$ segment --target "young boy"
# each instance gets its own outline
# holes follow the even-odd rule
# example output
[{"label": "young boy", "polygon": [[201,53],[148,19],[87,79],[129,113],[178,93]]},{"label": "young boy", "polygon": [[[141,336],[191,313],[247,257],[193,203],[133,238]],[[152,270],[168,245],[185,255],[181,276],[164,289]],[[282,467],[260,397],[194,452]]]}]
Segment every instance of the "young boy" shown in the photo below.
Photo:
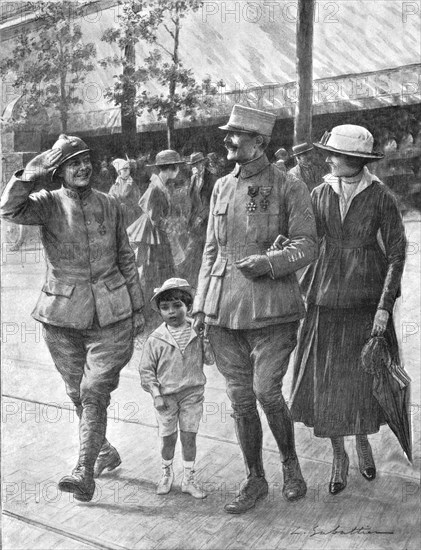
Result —
[{"label": "young boy", "polygon": [[187,315],[191,308],[193,299],[192,289],[185,279],[171,278],[155,291],[151,300],[163,319],[163,323],[150,335],[145,343],[140,364],[141,383],[144,390],[150,392],[153,398],[162,446],[161,450],[163,474],[157,488],[157,494],[162,495],[170,492],[174,477],[172,466],[179,425],[184,467],[184,474],[182,484],[182,492],[187,493],[198,499],[206,498],[206,493],[195,484],[193,467],[196,456],[196,436],[203,409],[205,376],[203,372],[203,345],[201,339],[197,336]]}]

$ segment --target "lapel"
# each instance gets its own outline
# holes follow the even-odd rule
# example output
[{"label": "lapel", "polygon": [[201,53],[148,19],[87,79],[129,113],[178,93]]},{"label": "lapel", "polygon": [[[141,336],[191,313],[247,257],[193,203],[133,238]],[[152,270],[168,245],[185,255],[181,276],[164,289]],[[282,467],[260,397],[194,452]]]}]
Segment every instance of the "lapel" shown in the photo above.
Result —
[{"label": "lapel", "polygon": [[[174,338],[168,329],[165,323],[163,323],[150,335],[168,344],[177,349],[179,349],[178,345]],[[190,325],[191,332],[190,333],[190,337],[186,347],[197,337],[197,335],[193,328],[193,323],[192,325],[191,319],[187,319]]]},{"label": "lapel", "polygon": [[355,198],[364,191],[375,181],[379,182],[378,178],[374,175],[369,172],[365,165],[362,178],[358,184],[355,192],[348,206],[347,210],[342,218],[340,206],[341,191],[340,188],[340,179],[330,174],[329,174],[324,177],[324,181],[329,184],[334,192],[335,197],[335,204],[336,214],[340,222],[342,228],[344,226],[347,217],[354,204]]}]

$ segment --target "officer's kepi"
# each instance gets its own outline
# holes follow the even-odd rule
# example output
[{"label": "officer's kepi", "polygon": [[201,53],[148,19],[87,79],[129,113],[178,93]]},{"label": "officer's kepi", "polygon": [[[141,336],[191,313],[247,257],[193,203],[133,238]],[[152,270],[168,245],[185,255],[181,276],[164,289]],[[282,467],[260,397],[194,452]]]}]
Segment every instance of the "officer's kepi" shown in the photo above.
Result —
[{"label": "officer's kepi", "polygon": [[219,129],[235,132],[253,133],[270,137],[271,136],[276,119],[276,115],[268,112],[239,105],[234,105],[228,122],[226,125],[219,127]]}]

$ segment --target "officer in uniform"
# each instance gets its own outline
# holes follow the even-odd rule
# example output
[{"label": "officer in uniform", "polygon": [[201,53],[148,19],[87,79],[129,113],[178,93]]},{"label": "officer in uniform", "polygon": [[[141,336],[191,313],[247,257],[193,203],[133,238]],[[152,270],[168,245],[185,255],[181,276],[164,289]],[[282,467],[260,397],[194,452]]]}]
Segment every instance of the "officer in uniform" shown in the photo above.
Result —
[{"label": "officer in uniform", "polygon": [[[108,407],[111,393],[118,385],[120,371],[132,357],[134,336],[143,329],[143,299],[133,252],[129,244],[120,207],[117,200],[92,188],[90,182],[92,171],[89,149],[80,138],[62,134],[51,150],[43,152],[30,161],[23,171],[16,172],[7,185],[1,200],[1,216],[11,222],[27,225],[39,225],[47,262],[47,276],[32,316],[44,324],[44,336],[53,360],[65,383],[67,393],[74,403],[79,419],[80,450],[77,465],[72,474],[63,478],[58,485],[61,490],[74,493],[76,500],[91,501],[95,489],[94,474],[99,475],[105,468],[112,470],[122,462],[118,453],[105,438]],[[63,183],[59,190],[32,192],[37,182],[51,176]]]},{"label": "officer in uniform", "polygon": [[295,347],[299,320],[306,314],[296,276],[296,271],[313,261],[317,252],[315,222],[308,190],[303,182],[281,171],[269,162],[264,152],[269,142],[276,116],[266,112],[235,105],[227,125],[220,128],[227,131],[224,141],[228,160],[236,160],[235,170],[216,182],[212,196],[206,241],[193,310],[195,330],[204,335],[206,325],[218,368],[226,379],[227,393],[231,401],[237,436],[246,463],[248,476],[236,498],[224,507],[227,513],[241,513],[254,506],[257,500],[269,493],[262,462],[262,428],[256,405],[258,399],[280,451],[284,477],[283,496],[291,502],[307,494],[295,449],[293,426],[288,408],[282,396],[282,381],[287,369],[290,355]]}]

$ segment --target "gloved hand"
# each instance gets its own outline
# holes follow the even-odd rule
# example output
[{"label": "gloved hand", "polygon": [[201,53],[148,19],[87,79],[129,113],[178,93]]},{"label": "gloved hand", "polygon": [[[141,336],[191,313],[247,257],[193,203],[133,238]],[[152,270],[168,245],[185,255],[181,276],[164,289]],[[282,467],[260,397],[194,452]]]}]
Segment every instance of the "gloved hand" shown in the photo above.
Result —
[{"label": "gloved hand", "polygon": [[240,270],[245,277],[252,279],[262,276],[271,271],[271,267],[270,262],[267,256],[263,254],[264,255],[252,255],[235,262],[235,266]]}]

